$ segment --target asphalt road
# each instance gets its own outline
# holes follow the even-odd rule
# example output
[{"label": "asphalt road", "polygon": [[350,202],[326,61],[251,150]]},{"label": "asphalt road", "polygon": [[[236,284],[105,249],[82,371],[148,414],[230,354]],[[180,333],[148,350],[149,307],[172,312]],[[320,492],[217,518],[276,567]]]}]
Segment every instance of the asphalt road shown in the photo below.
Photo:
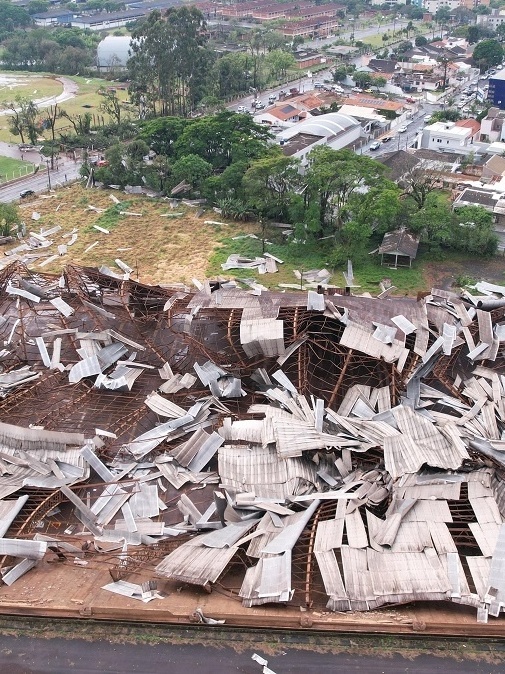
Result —
[{"label": "asphalt road", "polygon": [[[0,671],[6,674],[186,674],[193,672],[200,674],[261,674],[263,667],[251,659],[252,651],[239,653],[227,648],[216,648],[194,645],[160,645],[117,644],[106,641],[92,641],[56,639],[46,639],[0,636]],[[367,674],[471,674],[503,674],[505,664],[490,664],[425,655],[415,658],[398,655],[386,658],[348,654],[326,654],[305,650],[287,649],[280,655],[270,656],[258,649],[257,653],[268,661],[268,666],[274,674],[349,674],[356,672]]]}]

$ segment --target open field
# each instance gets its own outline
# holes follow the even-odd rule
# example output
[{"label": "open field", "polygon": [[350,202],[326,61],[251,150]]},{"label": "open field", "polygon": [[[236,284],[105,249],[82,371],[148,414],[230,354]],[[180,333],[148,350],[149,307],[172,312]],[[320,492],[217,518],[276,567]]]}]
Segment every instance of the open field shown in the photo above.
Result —
[{"label": "open field", "polygon": [[[77,185],[61,189],[49,197],[36,197],[20,203],[20,210],[29,230],[37,232],[60,224],[62,231],[52,237],[54,244],[40,252],[44,256],[34,262],[31,268],[38,271],[58,273],[70,262],[87,266],[107,266],[119,272],[114,260],[119,258],[134,269],[133,277],[147,283],[191,282],[192,278],[251,278],[272,289],[277,288],[279,283],[298,284],[293,271],[326,268],[332,272],[331,282],[338,287],[344,286],[343,267],[333,268],[330,262],[331,247],[327,244],[285,244],[279,231],[267,232],[266,251],[283,260],[278,273],[261,275],[252,269],[223,271],[220,266],[232,252],[251,258],[262,255],[262,241],[258,238],[232,238],[238,236],[252,234],[261,235],[256,223],[234,223],[210,210],[198,218],[195,209],[180,204],[172,211],[167,200],[126,194],[112,190],[88,190]],[[469,259],[459,255],[447,255],[443,261],[435,261],[422,251],[411,268],[392,269],[379,264],[377,258],[371,256],[361,263],[354,266],[356,292],[380,293],[380,280],[389,279],[396,288],[395,294],[415,296],[419,290],[428,290],[434,286],[447,288],[471,280],[485,279],[499,283],[505,283],[503,257],[497,257],[489,261]],[[40,268],[40,264],[48,257],[54,255],[58,244],[68,242],[68,238],[61,235],[78,231],[78,238],[65,255]],[[42,216],[36,223],[30,219],[34,210]],[[227,222],[221,225],[205,225],[205,220]],[[93,225],[109,230],[109,234],[100,233]],[[121,204],[115,204],[109,195],[119,198]],[[98,213],[89,206],[102,210]]]},{"label": "open field", "polygon": [[17,177],[33,171],[34,166],[28,163],[29,162],[21,161],[8,157],[0,156],[0,184],[15,177]]},{"label": "open field", "polygon": [[[32,74],[13,72],[1,72],[0,77],[0,111],[5,109],[4,102],[11,101],[18,95],[35,100],[44,99],[60,95],[63,91],[63,84],[57,80],[55,75],[38,73]],[[61,108],[74,118],[87,112],[102,117],[103,113],[98,110],[102,99],[97,92],[99,88],[106,86],[114,87],[114,83],[100,78],[69,77],[65,78],[75,82],[80,87],[75,97],[61,103]],[[1,115],[0,120],[0,141],[13,142],[20,142],[19,137],[14,137],[9,130],[6,115]],[[67,119],[62,118],[57,121],[56,128],[60,130],[71,126]],[[122,101],[126,101],[128,97],[127,90],[116,88],[118,98]],[[50,131],[46,131],[44,136],[50,138]],[[109,116],[104,115],[106,124]],[[44,110],[42,106],[40,110],[42,115]]]}]

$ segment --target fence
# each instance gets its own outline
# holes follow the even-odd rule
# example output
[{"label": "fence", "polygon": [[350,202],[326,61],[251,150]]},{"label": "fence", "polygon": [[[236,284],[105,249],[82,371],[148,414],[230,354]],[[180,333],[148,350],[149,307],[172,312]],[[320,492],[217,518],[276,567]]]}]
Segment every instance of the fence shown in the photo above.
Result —
[{"label": "fence", "polygon": [[11,171],[8,171],[4,174],[0,174],[0,184],[4,184],[22,177],[35,172],[35,165],[28,163],[27,164]]}]

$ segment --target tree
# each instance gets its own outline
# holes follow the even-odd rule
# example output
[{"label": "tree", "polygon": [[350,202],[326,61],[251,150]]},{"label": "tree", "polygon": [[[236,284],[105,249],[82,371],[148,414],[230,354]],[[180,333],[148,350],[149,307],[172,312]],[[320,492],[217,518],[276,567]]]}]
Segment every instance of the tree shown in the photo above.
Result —
[{"label": "tree", "polygon": [[467,35],[466,33],[467,40],[469,44],[475,44],[479,41],[480,37],[480,31],[479,26],[474,25],[470,25],[467,29]]},{"label": "tree", "polygon": [[309,162],[305,176],[307,183],[307,188],[305,193],[306,205],[317,204],[319,216],[319,228],[324,233],[332,232],[341,228],[348,216],[346,208],[350,198],[356,193],[364,191],[368,188],[375,186],[383,177],[385,172],[385,167],[371,158],[362,155],[358,155],[349,149],[334,150],[325,146],[316,146],[309,155]]},{"label": "tree", "polygon": [[387,83],[387,79],[385,77],[381,76],[374,76],[372,80],[373,85],[376,89],[378,92],[380,88],[385,87]]},{"label": "tree", "polygon": [[415,45],[419,47],[422,46],[426,45],[428,42],[427,38],[422,35],[419,35],[415,37]]},{"label": "tree", "polygon": [[497,251],[498,239],[493,227],[493,215],[481,206],[467,206],[458,209],[454,212],[453,219],[453,229],[451,241],[452,246],[467,253],[488,257],[492,255]]},{"label": "tree", "polygon": [[403,189],[403,196],[412,199],[419,211],[424,208],[427,199],[430,194],[441,187],[441,172],[433,167],[427,162],[422,161],[411,168],[406,170],[401,179],[401,185]]},{"label": "tree", "polygon": [[145,122],[138,137],[143,140],[159,155],[170,157],[174,157],[174,143],[182,134],[187,126],[193,123],[193,121],[178,117],[164,117]]},{"label": "tree", "polygon": [[36,144],[39,133],[37,126],[38,109],[36,104],[31,100],[25,97],[18,95],[14,101],[4,103],[4,107],[11,112],[8,118],[9,129],[12,134],[21,138],[21,142],[24,143],[27,136],[31,144]]},{"label": "tree", "polygon": [[342,65],[337,67],[332,71],[333,81],[336,83],[344,81],[347,77],[348,73],[348,68],[344,65]]},{"label": "tree", "polygon": [[174,153],[177,159],[189,154],[195,154],[211,164],[214,169],[222,170],[236,161],[256,159],[265,156],[268,152],[267,142],[271,137],[268,129],[255,123],[249,115],[238,115],[228,110],[210,117],[206,117],[195,120],[186,126],[183,132],[174,143]]},{"label": "tree", "polygon": [[448,121],[455,122],[461,120],[461,115],[459,111],[455,108],[448,108],[444,110],[439,110],[432,113],[431,117],[432,123],[438,121]]},{"label": "tree", "polygon": [[266,64],[269,66],[272,73],[276,78],[285,78],[287,70],[292,68],[296,65],[296,61],[294,57],[291,53],[281,50],[273,50],[266,55],[265,60]]},{"label": "tree", "polygon": [[119,126],[121,122],[122,108],[121,102],[117,96],[116,91],[112,91],[109,89],[102,89],[98,91],[102,99],[98,109],[108,115],[113,123]]},{"label": "tree", "polygon": [[428,244],[431,248],[448,245],[451,240],[452,211],[445,193],[431,191],[427,194],[423,201],[423,205],[417,212],[413,214],[410,223],[410,229],[421,236],[421,240]]},{"label": "tree", "polygon": [[5,236],[10,236],[14,225],[16,229],[21,225],[21,220],[17,206],[13,204],[0,203],[0,235]]},{"label": "tree", "polygon": [[132,34],[131,51],[132,55],[126,64],[131,82],[130,91],[139,108],[140,117],[160,114],[164,116],[172,114],[187,116],[204,94],[211,62],[211,53],[206,45],[207,40],[205,32],[206,24],[200,11],[195,7],[169,8],[163,17],[159,11],[153,11]]},{"label": "tree", "polygon": [[398,220],[402,211],[401,190],[396,184],[388,180],[382,180],[380,186],[370,188],[366,193],[355,196],[353,206],[354,218],[357,223],[368,224],[376,232],[383,234],[398,227]]},{"label": "tree", "polygon": [[434,17],[436,22],[440,25],[446,23],[450,22],[450,15],[451,13],[449,8],[447,7],[440,7],[435,13]]},{"label": "tree", "polygon": [[364,89],[370,87],[371,83],[372,83],[372,79],[371,75],[367,72],[357,71],[352,74],[352,78],[357,86]]},{"label": "tree", "polygon": [[289,203],[294,192],[300,184],[301,177],[298,171],[299,162],[283,155],[283,154],[259,159],[253,162],[244,175],[242,183],[249,202],[257,211],[268,217],[279,218],[283,220],[287,218]]},{"label": "tree", "polygon": [[496,39],[486,39],[478,43],[474,49],[472,56],[473,62],[479,67],[482,72],[493,66],[500,64],[503,60],[504,56],[504,51],[502,46]]},{"label": "tree", "polygon": [[197,155],[192,154],[188,154],[175,162],[172,167],[172,174],[173,180],[177,185],[181,182],[187,182],[196,190],[200,187],[203,181],[211,175],[212,171],[212,165]]}]

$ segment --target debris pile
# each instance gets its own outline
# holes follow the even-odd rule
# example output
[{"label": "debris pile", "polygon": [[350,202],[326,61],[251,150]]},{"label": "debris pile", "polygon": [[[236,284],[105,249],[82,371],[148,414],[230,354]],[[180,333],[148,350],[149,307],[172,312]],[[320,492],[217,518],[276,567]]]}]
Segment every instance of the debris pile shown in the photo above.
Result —
[{"label": "debris pile", "polygon": [[[198,291],[152,287],[87,268],[68,267],[62,281],[31,274],[14,264],[0,276],[1,336],[0,404],[10,424],[0,424],[1,538],[4,583],[14,582],[50,550],[81,566],[95,555],[117,555],[107,590],[144,601],[160,598],[157,589],[124,581],[146,555],[156,563],[156,577],[207,588],[226,583],[230,569],[243,562],[239,598],[248,607],[274,603],[325,606],[332,611],[362,610],[419,600],[448,601],[476,608],[479,622],[505,611],[504,547],[505,543],[505,379],[504,375],[505,303],[493,304],[490,311],[466,297],[434,289],[423,301],[303,292],[242,291],[226,283],[200,284]],[[492,301],[505,297],[505,290],[485,288]],[[40,491],[54,496],[44,511]],[[51,523],[57,518],[64,522],[65,536]],[[24,540],[15,538],[23,519]]]}]

